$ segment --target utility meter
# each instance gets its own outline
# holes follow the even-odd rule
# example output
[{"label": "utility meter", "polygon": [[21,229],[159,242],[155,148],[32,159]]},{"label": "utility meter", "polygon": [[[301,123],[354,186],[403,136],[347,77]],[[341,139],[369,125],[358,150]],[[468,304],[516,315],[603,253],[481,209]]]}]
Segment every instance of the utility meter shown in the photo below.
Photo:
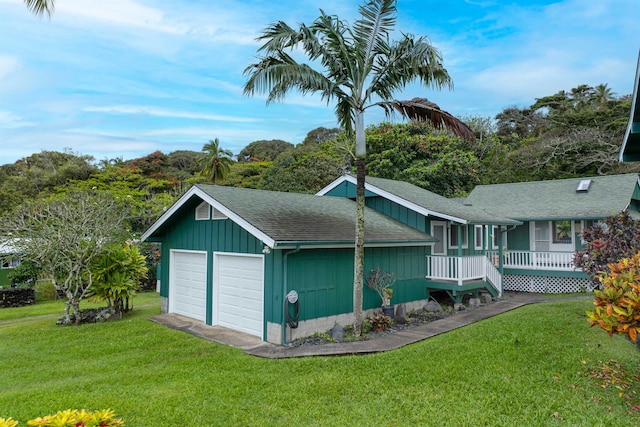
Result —
[{"label": "utility meter", "polygon": [[291,290],[286,296],[287,299],[289,303],[294,304],[298,301],[298,294],[295,290]]}]

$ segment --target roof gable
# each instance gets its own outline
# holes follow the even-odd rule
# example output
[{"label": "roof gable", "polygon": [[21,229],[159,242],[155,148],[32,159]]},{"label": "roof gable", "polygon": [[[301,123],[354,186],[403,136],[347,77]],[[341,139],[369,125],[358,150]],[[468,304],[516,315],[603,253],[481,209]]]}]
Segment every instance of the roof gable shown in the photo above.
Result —
[{"label": "roof gable", "polygon": [[[593,219],[604,218],[622,211],[628,208],[638,186],[638,174],[624,174],[618,175],[518,183],[486,185],[477,186],[466,199],[466,202],[490,212],[494,212],[523,221],[527,220],[560,219]],[[591,180],[588,191],[580,192],[576,191],[580,182],[587,179]]]},{"label": "roof gable", "polygon": [[[404,181],[399,181],[367,176],[365,182],[365,187],[368,195],[378,195],[425,216],[437,217],[463,224],[517,225],[519,221],[486,212],[480,209],[460,203],[452,199],[449,199]],[[325,195],[347,182],[355,186],[356,178],[350,175],[343,175],[316,194]]]},{"label": "roof gable", "polygon": [[[142,240],[161,235],[163,225],[169,222],[185,203],[195,196],[205,201],[269,247],[303,244],[328,246],[354,243],[355,237],[356,212],[355,203],[349,199],[327,198],[306,194],[276,192],[233,187],[206,185],[195,185],[183,196],[143,234]],[[365,243],[369,245],[383,244],[400,245],[412,244],[421,245],[427,244],[435,240],[430,236],[383,215],[371,209],[365,211]]]},{"label": "roof gable", "polygon": [[632,97],[632,104],[629,121],[627,127],[620,150],[619,161],[626,162],[640,161],[640,53],[639,51],[634,84],[634,89]]}]

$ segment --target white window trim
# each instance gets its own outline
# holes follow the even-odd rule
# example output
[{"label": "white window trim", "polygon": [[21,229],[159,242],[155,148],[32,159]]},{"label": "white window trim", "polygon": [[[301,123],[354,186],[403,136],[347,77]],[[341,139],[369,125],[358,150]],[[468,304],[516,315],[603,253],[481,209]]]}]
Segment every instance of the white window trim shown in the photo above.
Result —
[{"label": "white window trim", "polygon": [[[485,227],[482,225],[475,225],[474,228],[474,249],[477,250],[482,250],[483,248],[483,238],[485,234],[484,229]],[[480,230],[479,233],[481,234],[478,234],[478,230]]]}]

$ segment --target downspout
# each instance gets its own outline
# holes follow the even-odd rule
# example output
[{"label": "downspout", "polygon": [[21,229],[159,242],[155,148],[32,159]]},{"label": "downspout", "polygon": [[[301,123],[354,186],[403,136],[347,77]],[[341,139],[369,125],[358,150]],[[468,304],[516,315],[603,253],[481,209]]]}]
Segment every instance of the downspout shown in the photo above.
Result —
[{"label": "downspout", "polygon": [[283,259],[283,270],[284,268],[283,277],[282,302],[283,311],[282,314],[282,345],[287,346],[286,337],[286,326],[287,324],[286,319],[286,315],[284,311],[286,309],[285,300],[287,292],[288,282],[288,255],[296,253],[301,250],[300,245],[297,245],[295,249],[284,254]]}]

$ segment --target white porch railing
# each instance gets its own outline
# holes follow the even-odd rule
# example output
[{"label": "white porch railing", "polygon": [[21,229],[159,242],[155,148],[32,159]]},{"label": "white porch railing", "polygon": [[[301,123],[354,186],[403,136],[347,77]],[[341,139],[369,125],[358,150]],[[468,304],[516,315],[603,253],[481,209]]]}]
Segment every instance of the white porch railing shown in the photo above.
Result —
[{"label": "white porch railing", "polygon": [[449,256],[427,255],[427,270],[426,279],[433,280],[455,281],[461,287],[465,282],[476,281],[487,281],[496,289],[499,295],[502,295],[502,277],[496,267],[491,263],[490,259],[483,255],[461,257]]},{"label": "white porch railing", "polygon": [[[564,271],[571,271],[576,270],[573,261],[574,252],[554,252],[532,251],[523,251],[505,250],[503,253],[503,267],[517,269],[547,270]],[[498,251],[488,251],[487,255],[494,265],[498,266]]]}]

